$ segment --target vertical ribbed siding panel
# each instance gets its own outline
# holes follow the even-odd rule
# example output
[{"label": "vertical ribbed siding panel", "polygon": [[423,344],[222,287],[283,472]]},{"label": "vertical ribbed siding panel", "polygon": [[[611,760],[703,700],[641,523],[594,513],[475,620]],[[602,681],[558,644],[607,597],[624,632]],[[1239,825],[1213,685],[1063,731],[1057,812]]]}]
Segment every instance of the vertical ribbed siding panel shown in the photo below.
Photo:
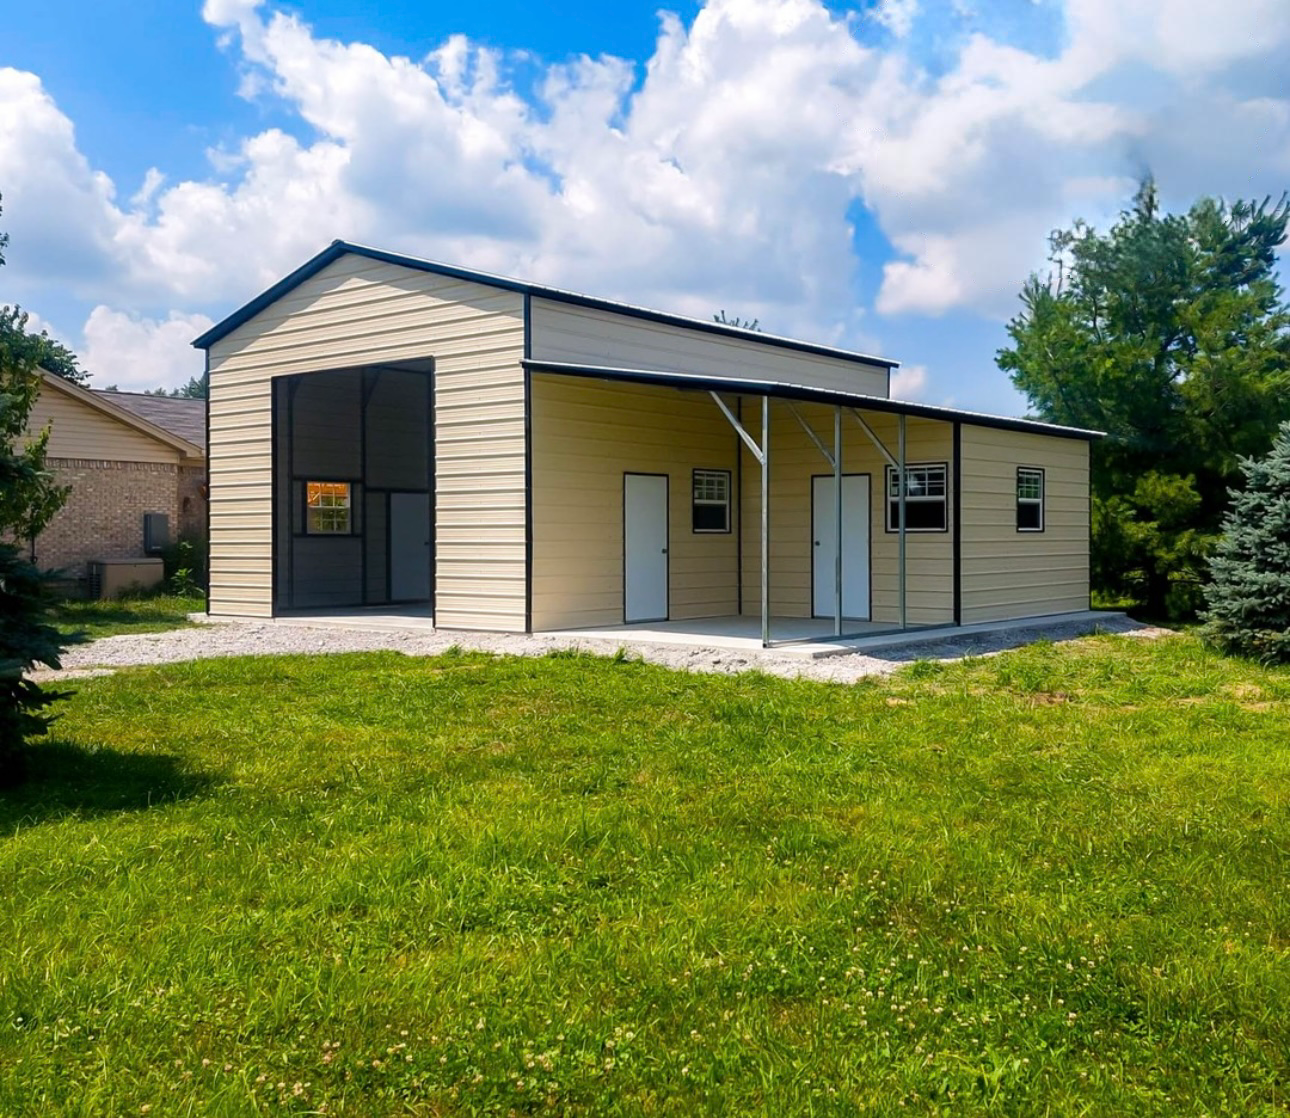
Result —
[{"label": "vertical ribbed siding panel", "polygon": [[401,361],[434,359],[438,455],[436,622],[446,627],[523,630],[525,588],[524,531],[523,296],[516,293],[347,255],[299,286],[211,347],[211,613],[240,616],[272,615],[271,382],[277,377]]}]

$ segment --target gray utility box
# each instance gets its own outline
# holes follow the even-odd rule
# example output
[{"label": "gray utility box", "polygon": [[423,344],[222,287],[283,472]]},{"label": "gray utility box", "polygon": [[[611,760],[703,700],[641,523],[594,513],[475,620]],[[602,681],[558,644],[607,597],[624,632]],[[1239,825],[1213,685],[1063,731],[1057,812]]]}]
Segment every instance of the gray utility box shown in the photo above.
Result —
[{"label": "gray utility box", "polygon": [[164,579],[163,561],[159,558],[91,560],[89,564],[89,597],[96,599],[106,599],[118,597],[127,591],[148,589],[159,585]]},{"label": "gray utility box", "polygon": [[167,514],[161,513],[144,513],[144,550],[147,555],[159,555],[170,542],[169,518]]}]

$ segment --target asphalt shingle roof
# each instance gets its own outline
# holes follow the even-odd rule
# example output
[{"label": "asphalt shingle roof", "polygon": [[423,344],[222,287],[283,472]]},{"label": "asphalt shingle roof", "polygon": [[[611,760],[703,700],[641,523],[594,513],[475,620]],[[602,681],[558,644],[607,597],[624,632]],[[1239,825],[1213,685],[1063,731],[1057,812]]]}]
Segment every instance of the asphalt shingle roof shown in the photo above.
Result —
[{"label": "asphalt shingle roof", "polygon": [[206,400],[202,399],[169,397],[135,393],[95,390],[109,402],[205,450],[206,446]]}]

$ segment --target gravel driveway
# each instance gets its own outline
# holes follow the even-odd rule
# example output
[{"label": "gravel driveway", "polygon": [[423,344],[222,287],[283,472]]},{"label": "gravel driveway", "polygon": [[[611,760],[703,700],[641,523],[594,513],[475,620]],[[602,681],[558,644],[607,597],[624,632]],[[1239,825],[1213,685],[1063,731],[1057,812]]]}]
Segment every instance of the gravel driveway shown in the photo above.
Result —
[{"label": "gravel driveway", "polygon": [[[599,639],[453,632],[387,631],[258,622],[225,622],[150,634],[112,636],[67,650],[61,672],[33,672],[36,681],[82,678],[111,673],[115,668],[244,655],[313,654],[391,650],[414,656],[433,656],[453,646],[500,655],[540,656],[557,649],[577,649],[612,656],[624,642]],[[754,651],[631,642],[628,651],[644,660],[680,670],[726,673],[756,670],[780,676],[846,683],[868,676],[889,674],[905,664],[918,659],[949,660],[996,653],[1037,640],[1068,641],[1088,634],[1093,628],[1087,621],[1065,622],[995,633],[963,634],[862,654],[846,654],[814,659],[782,650]],[[1113,614],[1096,628],[1138,637],[1155,637],[1168,633]]]}]

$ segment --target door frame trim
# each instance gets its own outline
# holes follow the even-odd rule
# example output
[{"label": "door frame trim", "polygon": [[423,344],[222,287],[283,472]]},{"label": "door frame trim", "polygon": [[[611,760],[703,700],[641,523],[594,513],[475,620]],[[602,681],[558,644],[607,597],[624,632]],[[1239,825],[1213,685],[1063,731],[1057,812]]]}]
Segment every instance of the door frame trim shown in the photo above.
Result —
[{"label": "door frame trim", "polygon": [[[646,624],[658,621],[670,621],[670,580],[671,546],[670,489],[670,474],[663,472],[635,471],[624,471],[620,507],[622,511],[622,612],[623,624]],[[632,476],[645,477],[662,477],[665,483],[665,537],[666,541],[665,558],[665,612],[663,617],[628,621],[626,616],[627,598],[627,565],[628,561],[627,542],[627,479]]]},{"label": "door frame trim", "polygon": [[[872,622],[873,618],[873,510],[873,473],[868,471],[842,472],[842,478],[853,477],[863,477],[868,479],[869,489],[868,532],[867,530],[868,615],[862,618],[852,618],[844,613],[843,620]],[[811,474],[810,480],[811,504],[808,539],[811,545],[810,580],[810,615],[812,619],[832,618],[833,614],[821,615],[815,612],[815,564],[814,559],[815,549],[814,538],[815,516],[815,479],[834,480],[834,473]]]}]

